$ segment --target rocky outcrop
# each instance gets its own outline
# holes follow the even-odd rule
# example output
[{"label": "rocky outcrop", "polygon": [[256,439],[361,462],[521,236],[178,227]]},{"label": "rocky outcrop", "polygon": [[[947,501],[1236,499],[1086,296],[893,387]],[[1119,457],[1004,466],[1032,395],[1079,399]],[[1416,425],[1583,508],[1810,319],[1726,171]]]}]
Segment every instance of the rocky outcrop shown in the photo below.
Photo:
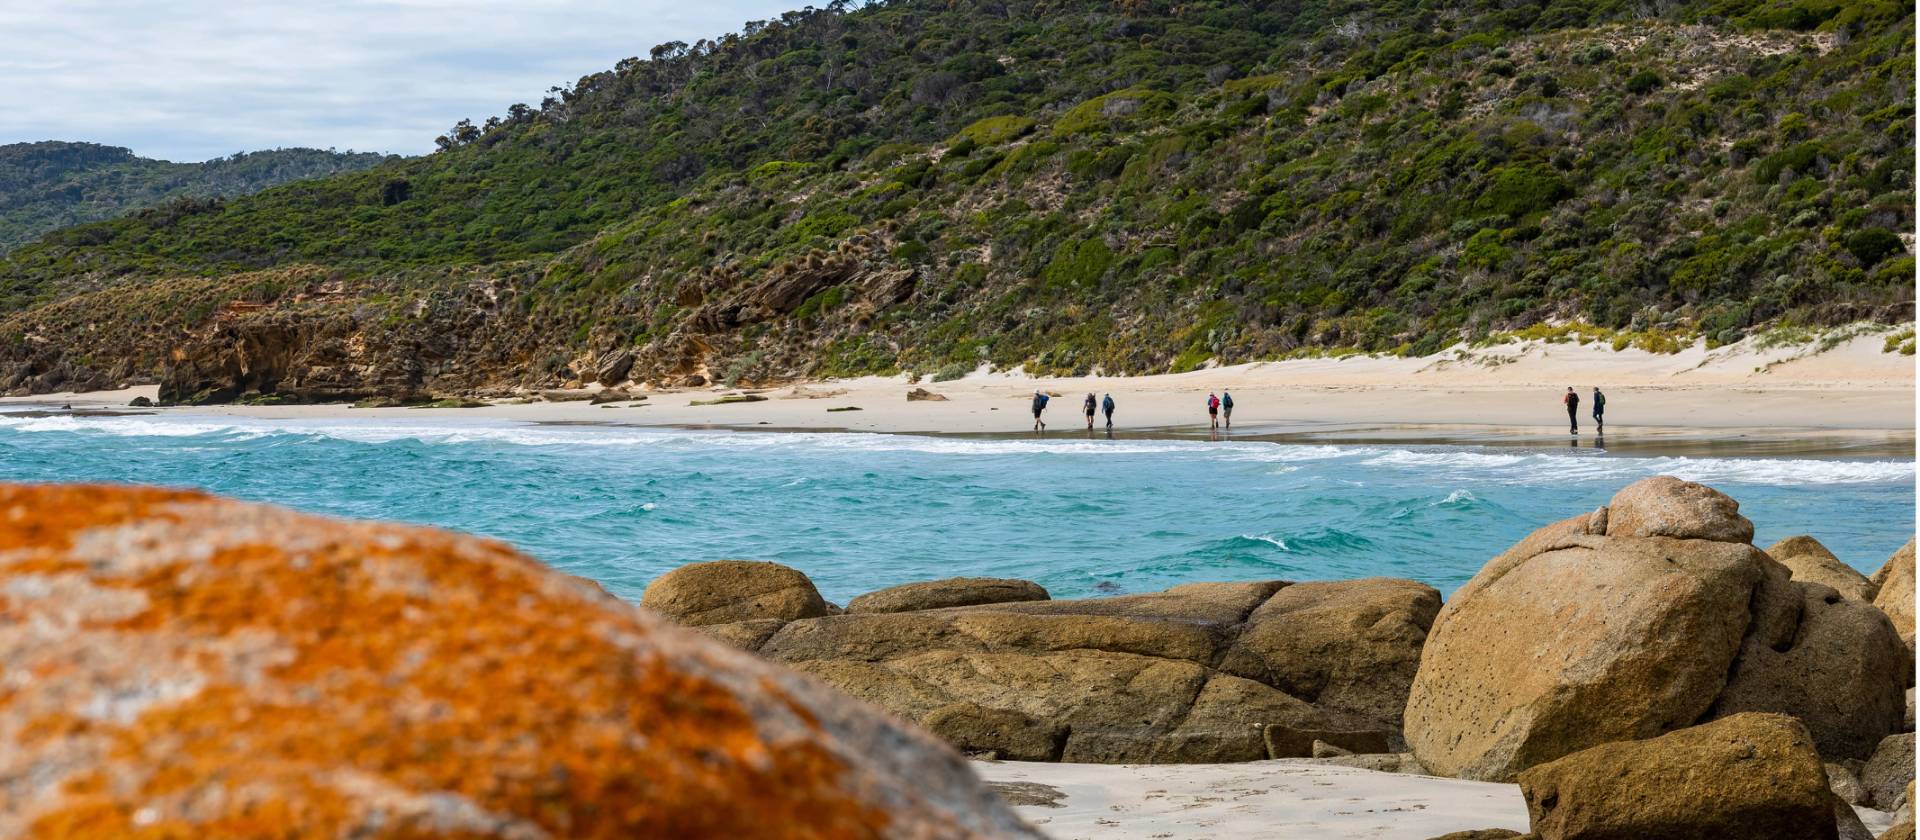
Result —
[{"label": "rocky outcrop", "polygon": [[1915,626],[1915,542],[1910,539],[1873,575],[1872,582],[1878,588],[1874,604],[1887,614],[1910,649],[1914,646]]},{"label": "rocky outcrop", "polygon": [[[1155,593],[1067,601],[1031,600],[939,606],[983,591],[1039,595],[1022,582],[995,582],[987,589],[945,581],[885,590],[852,600],[848,614],[787,621],[769,634],[770,622],[709,625],[703,628],[927,727],[967,751],[1016,759],[1115,763],[1239,761],[1310,755],[1317,742],[1356,752],[1383,753],[1400,745],[1396,716],[1439,596],[1429,587],[1408,581],[1379,579],[1338,584],[1290,584],[1281,581],[1190,584]],[[881,612],[906,605],[929,608]]]},{"label": "rocky outcrop", "polygon": [[1912,659],[1881,615],[1818,584],[1794,582],[1786,569],[1746,542],[1753,530],[1733,500],[1703,486],[1660,476],[1624,488],[1608,507],[1540,529],[1489,563],[1439,611],[1406,706],[1405,736],[1422,763],[1440,774],[1491,780],[1508,780],[1521,770],[1598,744],[1647,738],[1742,711],[1781,712],[1801,719],[1822,751],[1832,758],[1861,758],[1900,722]]},{"label": "rocky outcrop", "polygon": [[408,401],[425,397],[413,347],[398,347],[384,353],[370,350],[355,339],[358,327],[351,317],[297,319],[262,317],[217,322],[174,348],[159,380],[159,401],[163,404],[206,404],[234,402],[258,395],[300,402],[352,401],[376,396]]},{"label": "rocky outcrop", "polygon": [[642,595],[641,604],[687,626],[697,626],[770,619],[789,620],[826,616],[828,607],[809,578],[795,569],[770,562],[725,560],[691,564],[675,569],[651,582]]},{"label": "rocky outcrop", "polygon": [[1768,555],[1789,569],[1794,580],[1822,584],[1832,588],[1844,597],[1871,603],[1878,589],[1867,577],[1841,561],[1813,537],[1803,535],[1788,538],[1777,542],[1766,549]]},{"label": "rocky outcrop", "polygon": [[602,386],[613,387],[626,381],[630,371],[634,368],[635,356],[630,350],[614,350],[601,355],[595,362],[595,380]]},{"label": "rocky outcrop", "polygon": [[672,625],[493,542],[417,528],[343,522],[182,492],[117,487],[0,486],[0,660],[8,674],[33,675],[0,693],[0,774],[17,781],[0,800],[0,835],[64,837],[178,836],[755,837],[1036,837],[939,741],[799,675]]},{"label": "rocky outcrop", "polygon": [[1035,582],[1015,579],[963,577],[898,585],[862,595],[849,601],[846,610],[850,613],[888,613],[1001,603],[1049,600],[1049,592]]},{"label": "rocky outcrop", "polygon": [[1646,740],[1603,744],[1521,772],[1519,780],[1529,811],[1531,832],[1544,840],[1739,838],[1746,840],[1815,840],[1836,838],[1836,821],[1822,763],[1807,732],[1790,717],[1766,714],[1742,714]]}]

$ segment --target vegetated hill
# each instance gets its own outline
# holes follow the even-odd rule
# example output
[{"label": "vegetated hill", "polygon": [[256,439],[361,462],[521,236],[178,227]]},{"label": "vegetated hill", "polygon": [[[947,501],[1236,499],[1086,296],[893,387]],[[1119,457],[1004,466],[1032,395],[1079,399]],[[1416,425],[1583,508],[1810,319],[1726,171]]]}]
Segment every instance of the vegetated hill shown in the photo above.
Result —
[{"label": "vegetated hill", "polygon": [[[895,2],[794,13],[709,43],[663,45],[541,103],[450,132],[440,153],[219,202],[181,203],[52,234],[0,264],[0,390],[156,376],[170,357],[216,378],[236,346],[280,361],[251,387],[304,394],[485,389],[566,380],[631,348],[636,378],[706,377],[745,381],[906,369],[948,375],[984,362],[1052,371],[1160,372],[1204,363],[1334,351],[1429,353],[1460,339],[1547,321],[1582,320],[1656,348],[1686,334],[1726,342],[1761,324],[1908,320],[1913,300],[1913,15],[1906,4],[1817,0],[1722,0],[1649,7],[1618,2],[1154,2]],[[154,278],[191,275],[214,280],[152,284]]]},{"label": "vegetated hill", "polygon": [[137,157],[129,149],[90,143],[45,141],[0,145],[0,253],[31,240],[52,229],[114,217],[132,210],[147,208],[173,198],[211,198],[243,195],[292,181],[366,169],[387,157],[371,153],[347,153],[301,148],[244,153],[199,163],[180,163]]}]

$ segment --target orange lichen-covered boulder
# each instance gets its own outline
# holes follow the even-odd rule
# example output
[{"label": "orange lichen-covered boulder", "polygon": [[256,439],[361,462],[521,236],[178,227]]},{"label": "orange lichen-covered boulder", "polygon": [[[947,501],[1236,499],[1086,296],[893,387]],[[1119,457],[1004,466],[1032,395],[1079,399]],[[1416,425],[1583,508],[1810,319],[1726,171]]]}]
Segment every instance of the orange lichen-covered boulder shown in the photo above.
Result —
[{"label": "orange lichen-covered boulder", "polygon": [[670,624],[493,542],[418,528],[338,521],[184,492],[125,487],[0,485],[0,779],[0,837],[953,837],[1036,836],[980,783],[959,755],[927,735],[803,677]]}]

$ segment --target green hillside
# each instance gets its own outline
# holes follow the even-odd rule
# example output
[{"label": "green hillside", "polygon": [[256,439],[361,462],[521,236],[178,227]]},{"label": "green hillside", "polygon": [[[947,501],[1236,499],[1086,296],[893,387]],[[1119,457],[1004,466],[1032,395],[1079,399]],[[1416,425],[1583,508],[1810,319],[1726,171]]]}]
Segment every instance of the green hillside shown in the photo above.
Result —
[{"label": "green hillside", "polygon": [[49,141],[0,145],[0,253],[54,229],[109,218],[178,198],[209,198],[239,196],[295,180],[325,176],[367,168],[386,159],[381,154],[345,153],[301,148],[245,153],[198,163],[176,163],[137,157],[129,149],[88,143]]},{"label": "green hillside", "polygon": [[[1728,342],[1761,325],[1910,320],[1913,300],[1913,14],[1903,3],[1758,0],[1678,3],[1662,15],[1622,2],[942,2],[901,1],[794,13],[709,43],[664,45],[534,106],[448,132],[438,153],[223,201],[186,203],[56,232],[0,261],[0,353],[70,378],[156,374],[166,346],[243,300],[249,318],[369,336],[423,388],[473,389],[564,380],[591,358],[631,347],[638,377],[707,376],[747,381],[905,369],[936,374],[988,362],[1055,371],[1159,372],[1203,363],[1346,351],[1427,353],[1478,334],[1576,320],[1653,348],[1690,334]],[[80,360],[69,337],[88,311],[111,311],[129,323]]]}]

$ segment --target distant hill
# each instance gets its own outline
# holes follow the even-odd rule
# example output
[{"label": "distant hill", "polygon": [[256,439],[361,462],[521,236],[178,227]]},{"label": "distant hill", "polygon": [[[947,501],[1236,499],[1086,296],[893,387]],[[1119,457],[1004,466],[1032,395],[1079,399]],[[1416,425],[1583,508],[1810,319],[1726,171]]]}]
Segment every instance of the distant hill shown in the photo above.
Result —
[{"label": "distant hill", "polygon": [[[1501,331],[1575,323],[1618,344],[1667,349],[1700,336],[1723,343],[1767,326],[1910,320],[1914,297],[1914,13],[1894,0],[1459,0],[1442,4],[1407,0],[889,0],[792,12],[709,42],[666,44],[492,119],[454,126],[435,153],[221,201],[181,202],[55,232],[0,259],[0,391],[152,378],[182,357],[219,372],[278,358],[317,395],[411,388],[436,392],[561,383],[604,365],[649,380],[749,382],[904,370],[954,376],[983,362],[1044,372],[1152,373],[1234,361],[1352,352],[1422,354]],[[215,357],[249,341],[259,344],[230,365]]]},{"label": "distant hill", "polygon": [[0,253],[50,230],[71,225],[106,219],[176,198],[212,198],[244,195],[291,181],[365,169],[386,160],[386,156],[370,153],[346,153],[300,148],[245,153],[198,163],[179,163],[136,157],[129,149],[89,143],[48,141],[0,145]]}]

